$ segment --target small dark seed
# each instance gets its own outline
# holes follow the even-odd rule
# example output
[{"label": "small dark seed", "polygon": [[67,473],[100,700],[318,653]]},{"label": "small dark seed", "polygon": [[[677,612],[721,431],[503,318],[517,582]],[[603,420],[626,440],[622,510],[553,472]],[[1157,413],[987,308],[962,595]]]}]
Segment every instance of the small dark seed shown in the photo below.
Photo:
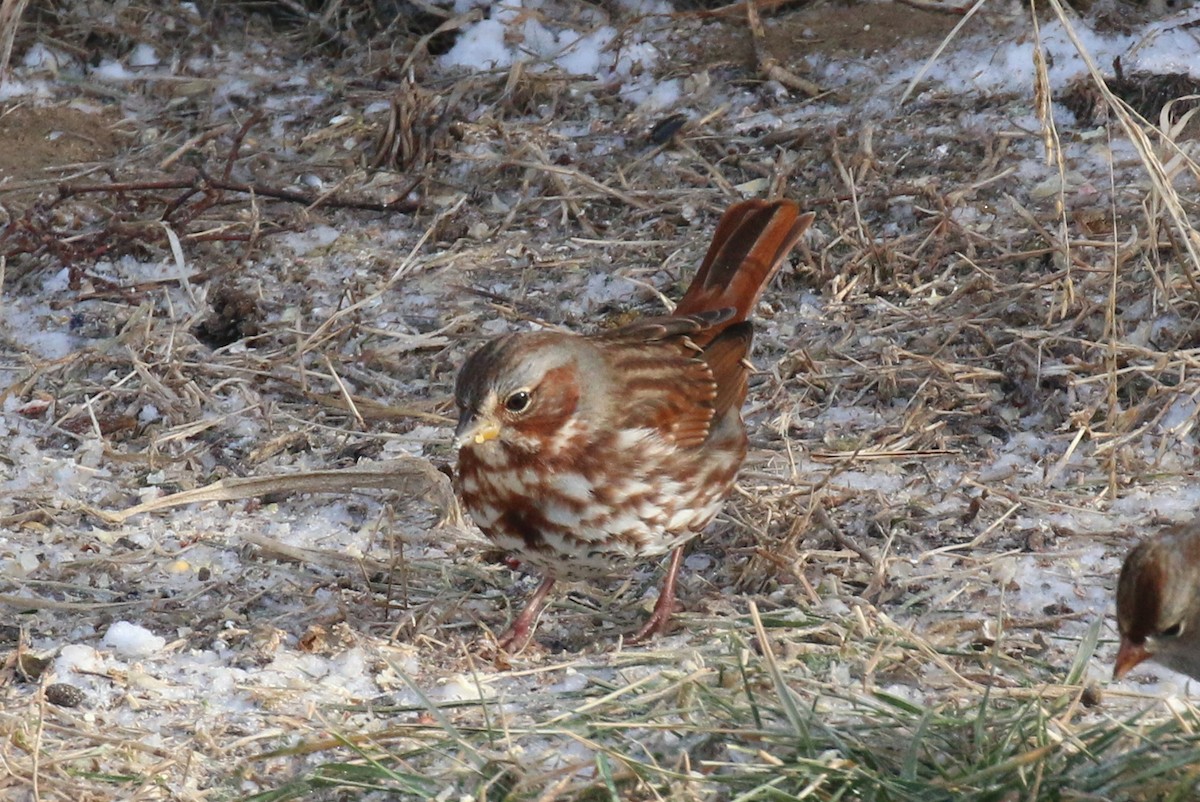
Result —
[{"label": "small dark seed", "polygon": [[85,701],[86,697],[85,692],[78,688],[64,683],[55,683],[47,686],[45,690],[45,697],[48,702],[56,706],[70,708],[77,707]]},{"label": "small dark seed", "polygon": [[674,114],[660,121],[653,126],[649,133],[649,138],[653,144],[662,145],[670,141],[682,128],[687,121],[687,117],[682,114]]}]

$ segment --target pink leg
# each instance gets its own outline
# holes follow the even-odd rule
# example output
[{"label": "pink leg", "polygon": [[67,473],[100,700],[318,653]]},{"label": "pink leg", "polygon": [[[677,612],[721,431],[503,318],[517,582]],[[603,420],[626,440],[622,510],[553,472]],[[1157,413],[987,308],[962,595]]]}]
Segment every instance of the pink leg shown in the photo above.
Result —
[{"label": "pink leg", "polygon": [[498,648],[510,654],[517,654],[527,647],[531,640],[537,620],[547,604],[549,593],[555,583],[555,578],[546,577],[527,601],[522,611],[497,641]]},{"label": "pink leg", "polygon": [[680,567],[683,551],[681,546],[672,552],[659,595],[651,615],[638,632],[625,642],[632,644],[638,644],[664,631],[674,611],[676,578]]}]

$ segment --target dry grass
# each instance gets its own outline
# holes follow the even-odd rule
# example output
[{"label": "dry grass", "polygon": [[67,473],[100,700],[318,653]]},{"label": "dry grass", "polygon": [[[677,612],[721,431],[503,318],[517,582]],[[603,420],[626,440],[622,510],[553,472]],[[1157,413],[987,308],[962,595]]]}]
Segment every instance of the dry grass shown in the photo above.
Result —
[{"label": "dry grass", "polygon": [[[0,457],[4,480],[23,478],[0,507],[6,569],[0,601],[15,612],[0,719],[0,796],[45,800],[350,798],[855,800],[1186,799],[1194,795],[1197,715],[1191,703],[1097,685],[1112,648],[1103,608],[1131,527],[1151,523],[1153,510],[1128,514],[1141,492],[1189,483],[1200,353],[1196,165],[1183,114],[1145,121],[1091,76],[1108,122],[1085,133],[1054,128],[1044,71],[1026,98],[915,95],[900,118],[876,121],[843,89],[836,124],[763,85],[754,64],[707,63],[687,80],[704,113],[666,142],[646,138],[659,117],[632,109],[608,87],[520,67],[451,79],[432,64],[442,36],[469,20],[434,17],[331,59],[356,7],[342,3],[287,30],[293,41],[259,53],[265,75],[310,67],[321,99],[259,116],[216,112],[215,79],[82,88],[157,125],[103,167],[121,191],[97,181],[23,206],[0,185],[9,223],[0,237],[0,286],[11,315],[54,302],[63,326],[87,342],[58,359],[30,359],[19,342],[0,342],[9,451]],[[544,616],[539,651],[492,660],[484,647],[525,591],[459,520],[438,468],[449,463],[447,401],[456,365],[497,320],[593,328],[679,297],[718,213],[742,192],[802,197],[820,216],[800,260],[766,297],[751,404],[753,450],[725,522],[694,548],[703,566],[685,573],[679,634],[634,651],[620,645],[645,607],[646,570],[619,587],[576,587]],[[47,702],[52,676],[37,662],[68,643],[93,643],[118,618],[170,633],[170,654],[210,650],[229,665],[228,687],[154,664],[98,668],[103,683],[78,710]],[[743,20],[615,19],[624,38],[646,24],[672,32],[672,54],[749,33]],[[157,36],[188,57],[159,8],[123,9],[104,31],[121,42]],[[353,657],[379,695],[343,692],[312,671]],[[240,15],[229,42],[275,41],[280,28]],[[292,90],[266,79],[244,89],[251,107]],[[329,225],[342,235],[298,252],[293,234]],[[64,12],[56,38],[81,40],[83,21]],[[143,276],[122,257],[166,262],[163,276]],[[956,129],[957,120],[990,112],[992,129]],[[1106,174],[1081,155],[1081,141],[1109,157]],[[65,267],[68,288],[51,293],[45,280]],[[1031,107],[1041,130],[1008,124]]]},{"label": "dry grass", "polygon": [[0,77],[8,75],[13,42],[28,0],[0,0]]}]

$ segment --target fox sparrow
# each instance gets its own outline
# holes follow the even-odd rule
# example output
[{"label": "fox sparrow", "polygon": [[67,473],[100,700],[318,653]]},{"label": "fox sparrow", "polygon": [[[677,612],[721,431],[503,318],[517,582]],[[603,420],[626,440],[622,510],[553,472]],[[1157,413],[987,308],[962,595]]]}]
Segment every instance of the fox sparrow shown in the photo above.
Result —
[{"label": "fox sparrow", "polygon": [[1200,680],[1200,519],[1167,528],[1135,546],[1126,557],[1119,578],[1117,596],[1117,618],[1121,641],[1114,668],[1114,678],[1119,679],[1141,662],[1151,660]]},{"label": "fox sparrow", "polygon": [[699,272],[672,315],[644,319],[619,328],[586,336],[547,331],[510,334],[493,339],[467,358],[456,380],[455,399],[458,409],[456,486],[468,513],[492,541],[544,575],[542,582],[497,645],[514,653],[527,645],[555,580],[603,576],[632,561],[672,553],[654,612],[633,640],[645,639],[664,628],[672,612],[682,545],[699,533],[721,509],[748,449],[740,409],[746,396],[752,328],[747,319],[769,281],[814,217],[792,202],[752,200],[734,205],[723,215]]}]

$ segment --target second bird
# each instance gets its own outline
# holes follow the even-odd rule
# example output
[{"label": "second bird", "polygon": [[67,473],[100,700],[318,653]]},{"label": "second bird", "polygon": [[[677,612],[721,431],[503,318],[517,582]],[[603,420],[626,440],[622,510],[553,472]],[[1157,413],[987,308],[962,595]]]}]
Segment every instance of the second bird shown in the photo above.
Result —
[{"label": "second bird", "polygon": [[1121,641],[1114,669],[1114,679],[1120,679],[1134,667],[1146,660],[1151,660],[1196,679],[1200,679],[1200,519],[1168,527],[1141,542],[1130,551],[1123,564],[1118,583],[1117,616]]}]

